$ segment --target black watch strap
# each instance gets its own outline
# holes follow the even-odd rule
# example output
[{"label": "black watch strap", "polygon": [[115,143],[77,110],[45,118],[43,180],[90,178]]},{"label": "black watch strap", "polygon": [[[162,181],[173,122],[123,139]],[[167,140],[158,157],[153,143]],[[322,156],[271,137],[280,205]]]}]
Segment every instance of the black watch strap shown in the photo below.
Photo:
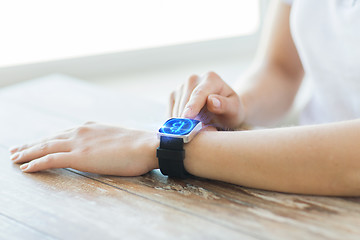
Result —
[{"label": "black watch strap", "polygon": [[184,143],[182,138],[177,138],[162,136],[160,136],[160,145],[157,149],[157,155],[159,162],[159,166],[161,173],[170,177],[185,178],[191,175],[185,170],[183,161],[185,157],[185,152],[183,148]]}]

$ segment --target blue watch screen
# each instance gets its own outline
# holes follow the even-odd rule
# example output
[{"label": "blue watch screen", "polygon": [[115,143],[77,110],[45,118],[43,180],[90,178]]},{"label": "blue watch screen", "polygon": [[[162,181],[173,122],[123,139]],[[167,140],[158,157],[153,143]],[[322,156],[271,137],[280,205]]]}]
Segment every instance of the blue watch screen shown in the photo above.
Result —
[{"label": "blue watch screen", "polygon": [[192,119],[180,118],[172,118],[165,122],[163,126],[159,129],[159,132],[162,133],[177,135],[186,135],[192,131],[195,127],[196,125],[200,123],[200,121]]}]

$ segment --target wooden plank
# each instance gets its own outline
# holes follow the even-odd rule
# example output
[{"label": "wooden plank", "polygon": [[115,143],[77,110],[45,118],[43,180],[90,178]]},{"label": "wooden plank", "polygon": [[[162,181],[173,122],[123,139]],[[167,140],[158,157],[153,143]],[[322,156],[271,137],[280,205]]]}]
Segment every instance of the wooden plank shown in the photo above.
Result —
[{"label": "wooden plank", "polygon": [[181,180],[170,180],[155,171],[144,176],[133,178],[102,176],[87,173],[77,172],[80,174],[137,194],[161,202],[166,205],[175,206],[185,212],[193,212],[213,220],[222,225],[231,228],[258,234],[262,237],[274,239],[281,237],[288,239],[338,239],[344,236],[348,239],[357,239],[360,234],[360,217],[359,206],[342,200],[338,198],[307,196],[269,192],[241,187],[229,184],[195,179]]},{"label": "wooden plank", "polygon": [[[178,181],[170,180],[155,171],[142,177],[132,178],[110,177],[78,172],[76,173],[88,178],[115,188],[175,209],[179,211],[229,229],[246,233],[251,236],[264,239],[281,237],[295,239],[313,238],[324,239],[338,239],[344,236],[348,239],[357,239],[360,234],[359,229],[359,198],[351,198],[351,202],[345,198],[334,198],[294,195],[269,192],[245,188],[229,184],[212,181],[206,181],[194,178],[184,181]],[[120,106],[123,100],[121,96],[114,98],[107,95],[96,93],[97,98],[102,99],[100,104],[92,105],[82,112],[77,111],[85,102],[76,101],[75,95],[81,99],[94,95],[95,90],[91,87],[82,87],[83,84],[79,83],[77,88],[73,88],[70,81],[67,85],[76,90],[76,94],[68,91],[68,99],[74,99],[71,105],[62,106],[60,96],[49,105],[43,103],[46,98],[51,98],[50,94],[42,93],[39,89],[47,90],[51,89],[51,81],[47,81],[43,88],[44,81],[40,81],[31,85],[8,90],[0,93],[0,110],[2,107],[16,116],[16,111],[24,112],[23,105],[28,106],[30,125],[22,119],[8,119],[9,125],[17,126],[18,134],[13,135],[13,140],[29,139],[39,135],[47,135],[45,131],[50,133],[52,129],[56,130],[65,125],[84,121],[95,113],[108,101],[117,102]],[[114,120],[125,123],[135,119],[139,122],[143,121],[145,116],[150,112],[151,107],[146,106],[146,110],[142,111],[142,106],[140,99],[138,103],[134,103],[138,108],[139,120],[130,114],[120,116],[116,113],[109,113],[106,120]],[[122,112],[133,112],[129,106],[123,106]],[[142,126],[148,129],[155,127],[144,121]],[[55,85],[57,89],[65,89],[61,81]],[[25,97],[32,100],[27,104],[20,95]],[[13,102],[1,105],[1,100],[7,100]],[[40,119],[39,129],[32,127]],[[0,140],[6,146],[11,140]],[[22,94],[18,93],[20,88]],[[36,116],[32,118],[35,112]]]},{"label": "wooden plank", "polygon": [[53,116],[30,107],[8,101],[3,99],[0,94],[0,143],[2,145],[8,147],[19,144],[23,144],[27,142],[32,142],[53,135],[57,132],[74,127],[76,120],[70,120],[65,117],[61,118],[56,116]]},{"label": "wooden plank", "polygon": [[[39,138],[39,131],[42,134],[50,133],[52,128],[56,129],[58,125],[62,127],[69,125],[68,121],[59,119],[40,112],[36,110],[32,110],[16,104],[7,103],[5,104],[0,101],[0,109],[5,110],[8,114],[2,118],[2,122],[8,124],[0,124],[0,133],[4,136],[0,140],[4,150],[16,141],[23,139]],[[75,177],[79,179],[79,175],[59,170],[52,170],[50,175],[48,172],[41,173],[47,176],[46,181],[50,184],[58,184],[56,179],[58,174],[61,175],[64,174],[68,177],[68,181],[72,180],[70,175],[75,175]],[[7,153],[7,157],[2,160],[13,167],[12,168],[8,167],[7,169],[13,169],[17,175],[21,172],[17,169],[17,165],[12,165],[12,164]],[[203,218],[203,217],[187,211],[186,214],[191,216],[186,220],[190,221],[194,217],[193,221],[197,223],[199,218]],[[88,182],[97,185],[102,185],[98,181],[94,181],[86,177],[87,183],[83,183],[78,188],[86,188]],[[234,231],[236,235],[246,236],[242,234],[240,229],[234,228],[232,230],[222,231],[224,234],[228,231]],[[26,115],[26,119],[15,117],[11,117],[18,114],[19,112]],[[162,202],[157,200],[155,201],[145,196],[141,196],[142,199],[152,200],[156,204],[162,204]],[[14,177],[15,173],[14,172],[7,175],[2,175],[8,180]],[[164,205],[167,208],[175,209],[177,211],[181,211],[176,206]],[[210,224],[214,224],[212,219],[204,218]],[[137,192],[131,192],[134,196],[139,196]],[[110,185],[105,185],[107,189],[112,188]],[[119,191],[120,188],[115,187],[114,190]],[[32,174],[25,174],[30,176],[30,180],[32,178]],[[33,174],[36,176],[41,176],[43,175]],[[5,169],[0,165],[0,169]],[[10,181],[14,184],[14,179]],[[124,191],[128,192],[127,190],[123,189],[121,190]],[[176,223],[182,225],[179,221]],[[223,228],[220,224],[219,228]],[[48,202],[45,204],[52,204]],[[57,174],[53,174],[55,171]],[[21,187],[24,187],[23,183]]]},{"label": "wooden plank", "polygon": [[[80,236],[84,238],[84,232],[89,236],[104,236],[116,238],[115,234],[121,232],[126,235],[133,236],[135,229],[125,225],[123,229],[114,230],[113,223],[127,221],[134,223],[140,222],[139,227],[145,224],[141,222],[151,222],[150,226],[155,227],[148,231],[140,230],[136,233],[140,239],[148,236],[161,237],[175,235],[189,237],[211,236],[216,238],[220,236],[238,237],[251,239],[240,231],[231,230],[195,215],[184,213],[171,206],[165,206],[159,202],[155,202],[137,195],[125,192],[125,195],[131,195],[130,200],[125,201],[116,195],[124,194],[124,191],[64,170],[54,170],[36,174],[22,174],[17,167],[11,163],[4,148],[1,154],[0,168],[6,173],[1,175],[0,181],[1,195],[6,197],[0,203],[0,212],[11,216],[20,222],[30,221],[31,226],[58,237]],[[5,101],[1,94],[0,101],[0,109],[7,114],[2,116],[0,129],[2,146],[7,147],[13,144],[47,135],[55,130],[67,127],[72,123],[66,118],[62,120],[57,114],[50,116],[48,112],[41,109],[24,104],[18,104],[13,101]],[[92,213],[92,217],[74,215],[75,211],[88,213]],[[111,193],[109,199],[104,200],[103,192]],[[88,199],[83,199],[82,194],[92,192]],[[205,233],[201,232],[210,226],[212,230]],[[132,208],[127,205],[135,204],[141,205]],[[48,218],[52,219],[51,225],[47,224]],[[160,219],[157,221],[149,221],[155,217]],[[131,218],[125,217],[136,214],[136,217]],[[180,226],[179,230],[172,230],[176,226]],[[62,195],[70,191],[70,196]],[[187,233],[183,233],[182,228],[187,229]],[[99,219],[107,223],[98,223]],[[166,224],[170,221],[177,224]],[[118,209],[116,214],[112,208]],[[86,228],[91,228],[91,231],[86,231]],[[119,215],[124,219],[117,219]],[[97,206],[94,212],[93,206]],[[147,209],[151,209],[150,214]],[[63,229],[67,229],[65,234]],[[155,233],[150,234],[151,230]]]},{"label": "wooden plank", "polygon": [[44,239],[57,239],[44,233],[38,231],[34,229],[33,228],[18,222],[10,217],[0,214],[0,239],[5,239],[9,240],[14,239],[25,239],[30,240],[35,239],[33,240]]},{"label": "wooden plank", "polygon": [[46,77],[37,79],[5,88],[0,91],[0,102],[17,103],[24,107],[38,110],[49,115],[63,119],[70,119],[73,123],[80,124],[89,121],[96,121],[117,124],[121,124],[128,127],[152,130],[157,130],[159,125],[166,119],[166,106],[143,98],[135,93],[121,94],[104,89],[64,75],[53,75]]},{"label": "wooden plank", "polygon": [[[176,236],[182,239],[197,238],[210,238],[219,239],[225,236],[228,238],[255,239],[239,231],[232,230],[214,223],[195,215],[185,213],[173,207],[164,205],[132,193],[127,192],[62,169],[48,171],[35,174],[25,174],[9,161],[8,154],[4,149],[0,149],[0,168],[2,172],[0,176],[0,213],[7,216],[11,216],[17,222],[24,223],[33,228],[52,236],[63,239],[77,239],[81,238],[98,239],[102,238],[109,239],[117,239],[122,236],[140,239],[167,239],[171,236]],[[7,236],[12,234],[12,228],[5,228],[3,234]]]}]

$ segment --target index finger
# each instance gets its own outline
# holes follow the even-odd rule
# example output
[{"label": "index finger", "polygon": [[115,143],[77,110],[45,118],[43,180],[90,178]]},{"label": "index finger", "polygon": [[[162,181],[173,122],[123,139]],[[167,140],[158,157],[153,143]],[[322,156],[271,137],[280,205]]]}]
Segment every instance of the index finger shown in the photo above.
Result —
[{"label": "index finger", "polygon": [[198,115],[200,111],[205,105],[207,101],[207,97],[211,94],[220,94],[223,90],[223,88],[226,84],[222,82],[222,79],[215,73],[210,72],[206,75],[204,80],[194,89],[190,97],[188,102],[185,107],[183,112],[182,117],[189,118],[194,118]]}]

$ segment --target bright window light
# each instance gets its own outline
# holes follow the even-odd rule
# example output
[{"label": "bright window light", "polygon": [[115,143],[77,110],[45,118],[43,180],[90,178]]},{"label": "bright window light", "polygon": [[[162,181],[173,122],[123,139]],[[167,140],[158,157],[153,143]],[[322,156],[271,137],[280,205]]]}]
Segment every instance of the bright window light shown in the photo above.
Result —
[{"label": "bright window light", "polygon": [[259,10],[258,1],[252,0],[50,0],[0,0],[0,67],[76,57],[157,47],[253,34],[257,29],[259,24]]}]

